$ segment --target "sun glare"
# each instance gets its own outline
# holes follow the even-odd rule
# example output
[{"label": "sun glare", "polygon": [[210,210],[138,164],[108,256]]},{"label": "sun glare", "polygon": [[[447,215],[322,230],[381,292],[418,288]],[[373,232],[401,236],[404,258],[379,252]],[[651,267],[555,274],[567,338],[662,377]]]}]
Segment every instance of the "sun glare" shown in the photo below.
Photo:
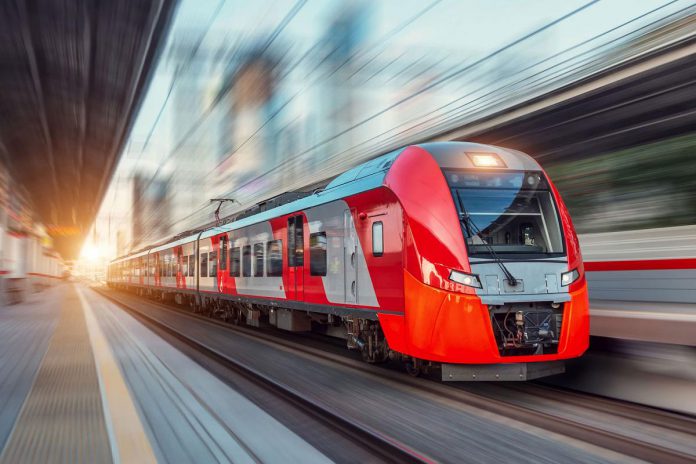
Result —
[{"label": "sun glare", "polygon": [[81,253],[81,258],[86,261],[95,262],[104,256],[103,250],[96,246],[92,244],[86,244],[83,249]]}]

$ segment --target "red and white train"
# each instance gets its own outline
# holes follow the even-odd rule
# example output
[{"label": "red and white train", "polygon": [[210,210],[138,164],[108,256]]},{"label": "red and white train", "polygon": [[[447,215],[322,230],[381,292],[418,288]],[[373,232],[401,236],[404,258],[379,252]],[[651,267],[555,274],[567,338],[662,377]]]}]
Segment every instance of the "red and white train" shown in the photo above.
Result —
[{"label": "red and white train", "polygon": [[519,380],[562,372],[562,360],[581,356],[589,344],[589,316],[587,286],[578,240],[564,202],[538,163],[522,152],[460,141],[408,146],[358,166],[337,177],[321,191],[283,194],[243,213],[227,224],[191,234],[113,261],[108,268],[109,285],[183,303],[253,325],[267,323],[289,331],[318,331],[345,338],[349,348],[359,349],[370,363],[401,356],[412,373],[431,366],[441,367],[443,380]]}]

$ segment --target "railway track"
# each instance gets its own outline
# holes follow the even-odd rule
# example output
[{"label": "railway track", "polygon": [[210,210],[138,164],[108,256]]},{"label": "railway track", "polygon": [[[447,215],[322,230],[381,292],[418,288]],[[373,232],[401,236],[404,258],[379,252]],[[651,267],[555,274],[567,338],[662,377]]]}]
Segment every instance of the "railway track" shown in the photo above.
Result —
[{"label": "railway track", "polygon": [[[247,376],[261,387],[268,389],[345,434],[387,462],[427,462],[433,460],[424,454],[353,419],[338,416],[322,405],[313,402],[300,392],[285,386],[252,366],[243,364],[172,327],[166,322],[139,309],[145,304],[176,312],[204,324],[224,327],[240,335],[253,338],[284,349],[380,377],[383,381],[396,382],[402,386],[412,387],[422,394],[434,396],[441,400],[449,400],[610,450],[624,455],[651,462],[670,463],[694,463],[696,454],[639,438],[630,433],[622,433],[611,427],[600,427],[542,408],[537,408],[514,401],[514,392],[534,394],[543,400],[563,402],[617,417],[635,424],[649,424],[663,429],[665,433],[696,434],[696,419],[650,408],[538,385],[507,385],[493,384],[493,389],[504,390],[502,394],[487,393],[485,386],[477,385],[473,388],[438,383],[425,379],[412,378],[402,373],[361,362],[346,356],[330,352],[253,329],[229,324],[162,303],[145,300],[119,292],[96,290],[148,325],[154,326],[233,369]],[[510,398],[504,399],[505,391],[510,393]]]},{"label": "railway track", "polygon": [[[266,391],[297,410],[354,443],[380,462],[393,463],[426,463],[434,461],[393,438],[386,436],[351,419],[337,415],[322,405],[309,399],[298,391],[277,381],[264,373],[209,346],[204,342],[188,336],[161,320],[142,311],[113,295],[98,291],[102,295],[114,302],[144,324],[157,332],[165,334],[228,369],[243,377],[257,387]],[[205,322],[209,321],[197,315],[190,315]],[[160,306],[172,310],[172,308],[165,305]]]}]

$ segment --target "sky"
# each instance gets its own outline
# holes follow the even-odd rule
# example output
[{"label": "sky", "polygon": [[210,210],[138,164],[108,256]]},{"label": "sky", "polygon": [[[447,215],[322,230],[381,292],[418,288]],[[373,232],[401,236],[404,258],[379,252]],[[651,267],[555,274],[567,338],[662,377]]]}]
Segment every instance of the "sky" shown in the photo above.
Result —
[{"label": "sky", "polygon": [[[379,54],[381,60],[442,56],[448,66],[437,69],[444,75],[451,69],[477,63],[480,59],[573,12],[574,14],[532,37],[524,40],[495,60],[477,65],[490,73],[489,67],[522,66],[526,60],[544,59],[605,32],[604,40],[608,40],[690,5],[685,1],[610,0],[597,1],[507,0],[435,0],[431,1],[403,0],[351,1],[325,0],[250,1],[242,0],[182,0],[178,10],[162,57],[166,58],[172,43],[183,38],[192,43],[201,43],[200,49],[219,47],[233,52],[251,43],[261,43],[274,33],[290,13],[296,12],[274,40],[274,48],[287,47],[293,57],[299,57],[326,36],[331,21],[345,11],[358,7],[364,17],[359,50],[365,57]],[[146,176],[165,175],[178,170],[177,159],[172,152],[186,135],[173,128],[174,112],[172,94],[180,90],[172,60],[162,59],[156,70],[95,225],[96,230],[84,246],[92,256],[96,253],[110,258],[115,257],[114,235],[116,230],[129,227],[133,199],[124,193],[134,172],[144,172]],[[456,101],[466,98],[481,78],[475,71],[465,77],[450,79],[428,98],[418,100],[419,108],[407,107],[414,117],[426,113],[449,99]],[[211,91],[205,102],[193,102],[188,112],[192,125],[204,118],[203,127],[213,126],[215,114]],[[288,114],[307,101],[301,97],[314,91],[310,81],[292,74],[288,77],[298,82],[286,86],[283,91],[296,98],[296,105],[288,107]],[[360,118],[367,118],[392,104],[377,95],[373,105],[363,105]],[[378,126],[364,126],[367,134],[401,119],[382,118]],[[613,32],[608,32],[625,22],[659,8],[660,10]],[[594,42],[575,48],[572,53],[578,55],[598,44]],[[197,136],[199,140],[211,137],[212,132],[208,131]],[[200,69],[201,79],[205,79],[209,69]],[[193,73],[197,72],[195,60],[192,60]],[[180,216],[185,217],[190,211],[180,211]],[[401,90],[400,99],[410,91]],[[210,107],[211,121],[205,114]],[[390,111],[396,113],[402,110],[397,107]],[[345,162],[335,167],[343,169]]]}]

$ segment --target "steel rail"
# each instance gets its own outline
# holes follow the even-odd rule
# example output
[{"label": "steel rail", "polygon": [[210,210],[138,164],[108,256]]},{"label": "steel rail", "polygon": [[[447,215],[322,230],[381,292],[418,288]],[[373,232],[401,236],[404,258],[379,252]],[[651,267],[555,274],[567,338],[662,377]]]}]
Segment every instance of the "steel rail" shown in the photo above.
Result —
[{"label": "steel rail", "polygon": [[[172,311],[213,326],[224,327],[244,336],[262,341],[273,346],[281,346],[286,349],[325,360],[405,385],[433,395],[440,399],[446,399],[489,412],[530,425],[617,452],[628,456],[653,462],[672,464],[692,463],[696,461],[696,455],[686,453],[653,443],[646,442],[636,438],[593,426],[574,420],[491,397],[425,379],[414,378],[360,361],[288,340],[252,329],[234,325],[199,314],[192,313],[163,303],[148,300],[144,302],[168,311]],[[649,416],[647,422],[662,426],[669,430],[688,431],[696,434],[696,420],[688,417],[681,418],[677,414],[663,413],[670,417],[665,425],[655,418],[661,413],[656,409],[631,404],[627,412],[612,411],[615,415],[634,420],[643,420],[636,411],[642,409]],[[98,289],[98,293],[128,309],[132,307],[119,298]],[[615,405],[625,406],[624,402],[602,399]],[[414,451],[411,456],[427,459]],[[602,410],[601,406],[591,407],[596,410]],[[127,295],[135,299],[136,295]],[[141,313],[136,308],[131,310]],[[300,397],[299,392],[292,392]],[[676,424],[681,419],[684,423]]]},{"label": "steel rail", "polygon": [[[338,432],[343,436],[367,450],[382,462],[393,463],[430,463],[435,461],[412,449],[407,445],[397,440],[352,419],[338,415],[320,403],[311,400],[295,389],[283,384],[249,365],[233,358],[209,346],[204,342],[188,336],[165,322],[110,294],[94,289],[102,296],[108,299],[126,311],[142,323],[165,333],[198,352],[240,375],[253,384],[284,400],[318,422]],[[208,323],[212,320],[192,314],[195,319]],[[167,305],[154,303],[158,306],[171,311],[173,309]],[[182,311],[178,311],[185,315],[192,315]]]}]

